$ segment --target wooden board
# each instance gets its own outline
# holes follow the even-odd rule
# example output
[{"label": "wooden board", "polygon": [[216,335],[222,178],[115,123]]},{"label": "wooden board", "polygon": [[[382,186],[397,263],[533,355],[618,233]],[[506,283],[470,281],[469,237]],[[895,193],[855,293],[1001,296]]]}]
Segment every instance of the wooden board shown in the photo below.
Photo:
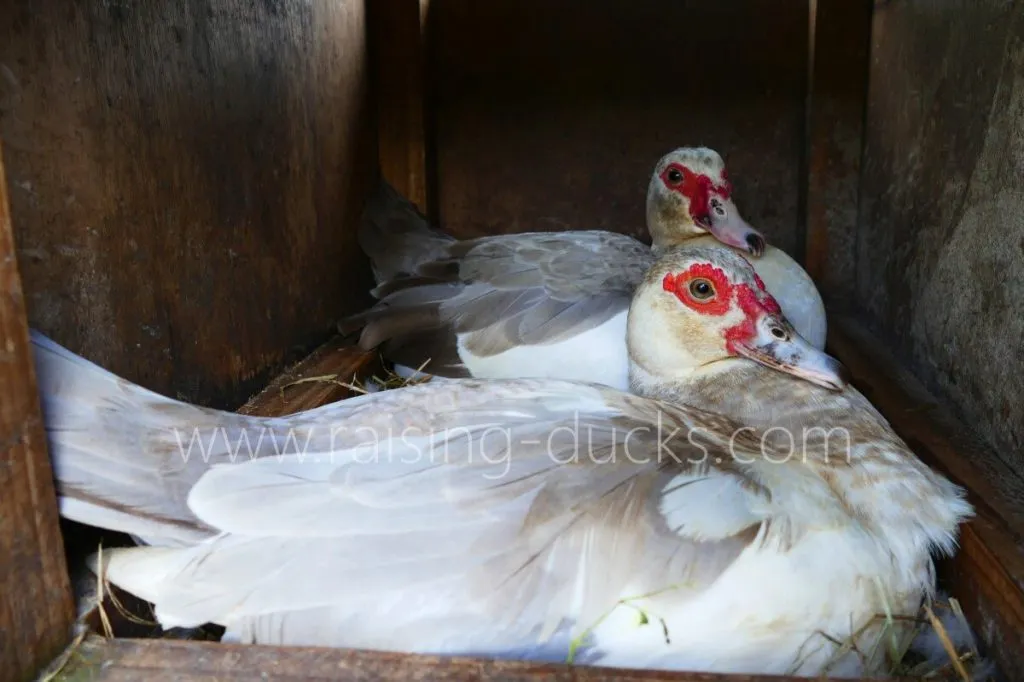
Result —
[{"label": "wooden board", "polygon": [[826,299],[851,298],[855,287],[855,252],[864,112],[867,96],[867,80],[873,0],[818,0],[814,4],[814,33],[807,130],[806,235],[806,268]]},{"label": "wooden board", "polygon": [[[905,0],[875,4],[856,264],[856,301],[874,330],[893,346],[900,360],[975,428],[1015,472],[1024,473],[1024,228],[1024,153],[1024,3],[999,0]],[[1017,502],[1024,502],[1020,475],[1007,481]]]},{"label": "wooden board", "polygon": [[286,3],[239,0],[82,0],[11,0],[0,4],[0,134],[8,160],[8,179],[30,321],[61,344],[150,389],[206,405],[235,408],[279,370],[330,337],[335,320],[369,303],[370,269],[355,240],[355,224],[376,172],[376,145],[369,98],[364,0]]},{"label": "wooden board", "polygon": [[352,650],[263,647],[153,640],[101,640],[93,637],[79,648],[58,680],[85,679],[97,682],[134,682],[145,679],[149,682],[209,682],[231,680],[264,680],[270,682],[298,682],[302,680],[385,680],[399,682],[450,682],[472,680],[511,682],[533,682],[540,680],[555,682],[735,682],[782,682],[802,679],[759,675],[718,675],[698,673],[676,673],[494,661]]},{"label": "wooden board", "polygon": [[341,337],[336,337],[274,379],[265,389],[252,398],[237,411],[243,414],[266,416],[281,416],[318,407],[357,394],[349,386],[381,368],[379,357],[376,352],[366,352],[346,343]]},{"label": "wooden board", "polygon": [[432,208],[428,201],[428,191],[434,179],[429,176],[433,169],[428,165],[428,122],[430,102],[427,79],[426,23],[429,0],[375,0],[367,4],[371,58],[372,88],[377,109],[378,154],[381,173],[388,182],[429,216]]},{"label": "wooden board", "polygon": [[58,522],[58,515],[26,323],[25,310],[9,215],[3,164],[0,157],[0,291],[4,292],[0,302],[0,403],[0,662],[0,682],[22,682],[60,652],[69,638],[73,614],[70,587]]},{"label": "wooden board", "polygon": [[[897,433],[927,463],[969,490],[969,500],[976,507],[977,517],[963,527],[959,550],[954,558],[941,566],[940,573],[962,605],[973,627],[992,657],[1011,682],[1024,681],[1024,506],[1000,494],[1000,481],[990,478],[991,469],[983,464],[999,461],[995,454],[971,436],[970,429],[937,402],[885,349],[885,344],[865,331],[857,321],[848,317],[832,316],[827,349],[849,368],[856,387],[882,412]],[[1001,478],[1018,476],[1020,472],[1004,471]]]},{"label": "wooden board", "polygon": [[664,153],[681,146],[711,145],[726,158],[740,212],[781,248],[802,261],[799,191],[807,79],[808,9],[807,2],[674,0],[594,0],[583,5],[573,0],[431,0],[428,21],[438,181],[438,212],[442,227],[459,236],[541,230],[606,229],[646,238],[644,198],[655,163]]}]

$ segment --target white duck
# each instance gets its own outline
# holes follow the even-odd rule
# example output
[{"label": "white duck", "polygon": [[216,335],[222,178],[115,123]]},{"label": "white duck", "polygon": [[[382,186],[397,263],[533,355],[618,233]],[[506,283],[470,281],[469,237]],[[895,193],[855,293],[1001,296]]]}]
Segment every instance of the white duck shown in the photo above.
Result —
[{"label": "white duck", "polygon": [[348,333],[363,327],[360,343],[366,349],[377,347],[407,376],[426,363],[425,373],[442,377],[517,378],[532,377],[593,381],[624,390],[629,386],[624,330],[630,297],[661,250],[680,243],[730,245],[753,257],[755,268],[799,333],[819,349],[825,348],[826,320],[822,300],[810,277],[787,253],[766,244],[761,235],[743,220],[733,200],[723,159],[708,148],[681,148],[666,155],[656,164],[647,193],[647,224],[654,248],[623,234],[601,231],[542,232],[500,235],[460,241],[431,228],[413,205],[384,183],[365,209],[360,239],[372,262],[379,285],[373,292],[380,300],[372,309],[342,322],[341,330]]},{"label": "white duck", "polygon": [[[575,661],[599,665],[751,673],[866,675],[879,671],[878,613],[913,614],[933,586],[932,550],[953,552],[958,526],[972,511],[957,487],[919,462],[860,393],[844,384],[838,363],[796,335],[745,260],[726,249],[684,247],[665,256],[644,279],[631,306],[627,339],[637,395],[594,384],[538,379],[441,381],[363,396],[281,418],[251,417],[184,404],[132,385],[37,335],[33,343],[63,515],[82,522],[130,533],[156,546],[105,551],[106,575],[113,583],[155,604],[155,615],[166,626],[224,625],[233,641],[560,660],[579,642]],[[786,432],[806,438],[807,449],[791,453]],[[836,646],[853,638],[867,658]],[[726,410],[732,419],[693,406]]]}]

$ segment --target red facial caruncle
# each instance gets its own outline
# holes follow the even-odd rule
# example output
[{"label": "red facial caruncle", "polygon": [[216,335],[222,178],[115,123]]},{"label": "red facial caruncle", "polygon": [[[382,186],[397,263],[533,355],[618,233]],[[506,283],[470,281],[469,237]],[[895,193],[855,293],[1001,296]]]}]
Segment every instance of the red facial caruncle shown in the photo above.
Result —
[{"label": "red facial caruncle", "polygon": [[775,299],[769,294],[763,281],[755,271],[754,278],[758,288],[765,294],[762,298],[762,303],[769,312],[777,314],[781,314],[781,308]]},{"label": "red facial caruncle", "polygon": [[[735,343],[755,337],[757,321],[764,315],[777,315],[781,313],[780,304],[766,291],[763,281],[755,274],[755,282],[760,292],[745,283],[733,284],[723,270],[708,263],[696,263],[683,272],[666,274],[663,280],[663,289],[674,294],[684,305],[703,315],[722,316],[733,308],[733,300],[744,315],[743,321],[725,330],[726,349],[736,355]],[[699,296],[703,283],[708,283],[714,288],[714,294],[706,298]]]},{"label": "red facial caruncle", "polygon": [[709,215],[709,201],[712,193],[727,200],[731,195],[732,187],[725,170],[721,171],[721,184],[715,185],[710,176],[695,173],[687,167],[677,163],[670,163],[660,175],[661,180],[668,188],[681,194],[689,200],[689,211],[691,218],[695,221],[700,222],[707,219]]},{"label": "red facial caruncle", "polygon": [[732,186],[730,180],[729,182],[727,171],[723,168],[720,174],[721,183],[716,192],[725,199],[729,199],[732,192]]},{"label": "red facial caruncle", "polygon": [[[676,274],[668,273],[663,280],[663,289],[672,293],[685,305],[701,314],[719,316],[728,312],[731,306],[733,291],[733,286],[726,275],[722,270],[707,263],[698,263],[693,265],[686,271]],[[704,300],[700,299],[691,289],[693,284],[699,281],[708,281],[714,288],[714,294],[711,298]]]}]

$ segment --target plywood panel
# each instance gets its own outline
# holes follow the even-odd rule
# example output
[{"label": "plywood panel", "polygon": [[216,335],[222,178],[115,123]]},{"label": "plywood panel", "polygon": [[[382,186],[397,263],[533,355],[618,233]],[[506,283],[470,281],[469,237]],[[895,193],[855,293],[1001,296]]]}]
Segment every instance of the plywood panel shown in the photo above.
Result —
[{"label": "plywood panel", "polygon": [[533,230],[608,229],[644,236],[644,200],[649,177],[659,156],[678,146],[707,145],[718,149],[727,160],[741,211],[779,246],[802,258],[799,234],[798,186],[807,75],[808,3],[796,0],[734,0],[726,3],[701,0],[596,0],[583,4],[570,0],[432,0],[428,21],[434,100],[439,217],[445,228],[460,236]]},{"label": "plywood panel", "polygon": [[965,422],[975,427],[1017,471],[1024,471],[1024,243],[1024,5],[996,0],[963,0],[938,4],[924,0],[904,0],[878,6],[875,11],[857,262],[857,300],[875,326],[928,385],[947,399]]},{"label": "plywood panel", "polygon": [[4,294],[0,301],[0,335],[3,345],[0,355],[0,410],[0,662],[0,682],[17,682],[31,678],[49,660],[59,653],[71,636],[70,627],[73,617],[70,587],[58,522],[58,513],[29,344],[21,284],[16,260],[4,180],[4,167],[0,160],[0,289]]},{"label": "plywood panel", "polygon": [[13,215],[32,324],[73,350],[149,388],[206,404],[237,405],[288,359],[293,345],[306,349],[329,337],[334,319],[359,307],[370,276],[352,231],[375,166],[375,138],[368,104],[363,0],[309,3],[185,0],[180,2],[104,0],[70,3],[53,0],[11,0],[0,5],[0,131],[7,156]]}]

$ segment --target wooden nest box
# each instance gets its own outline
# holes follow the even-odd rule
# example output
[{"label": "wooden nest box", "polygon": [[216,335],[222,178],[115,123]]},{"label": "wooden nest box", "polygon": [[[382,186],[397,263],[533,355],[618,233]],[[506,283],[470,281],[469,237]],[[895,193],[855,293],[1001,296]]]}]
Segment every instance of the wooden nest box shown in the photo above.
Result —
[{"label": "wooden nest box", "polygon": [[146,628],[114,614],[115,638],[104,638],[98,613],[75,642],[72,577],[94,537],[58,518],[27,335],[30,326],[121,376],[161,393],[216,407],[277,415],[343,398],[343,381],[295,381],[326,376],[338,379],[378,372],[377,359],[333,337],[336,320],[369,304],[370,268],[355,239],[361,206],[381,174],[447,231],[459,237],[534,230],[607,229],[643,236],[645,187],[655,160],[675,146],[708,145],[725,156],[745,218],[808,269],[829,305],[829,351],[850,368],[859,387],[925,461],[967,488],[979,515],[964,527],[958,556],[941,566],[941,581],[962,606],[983,647],[1007,680],[1024,680],[1024,227],[1024,4],[1007,2],[935,3],[928,0],[590,0],[336,0],[332,2],[100,0],[14,0],[0,5],[0,336],[0,682],[28,680],[50,666],[95,680],[330,679],[449,680],[677,680],[723,682],[769,678],[627,671],[339,650],[284,649],[149,637]]}]

